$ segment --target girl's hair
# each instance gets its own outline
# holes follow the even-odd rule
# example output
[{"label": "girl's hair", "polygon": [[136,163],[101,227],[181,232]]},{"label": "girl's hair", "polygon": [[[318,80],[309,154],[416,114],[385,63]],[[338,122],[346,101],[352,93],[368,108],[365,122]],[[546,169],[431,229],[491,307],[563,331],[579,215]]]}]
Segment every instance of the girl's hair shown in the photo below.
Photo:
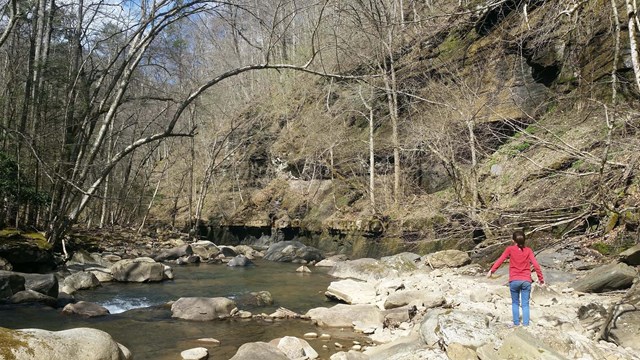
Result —
[{"label": "girl's hair", "polygon": [[517,246],[522,249],[525,245],[525,235],[523,231],[521,230],[516,230],[518,231],[514,231],[512,237],[513,241],[516,242]]}]

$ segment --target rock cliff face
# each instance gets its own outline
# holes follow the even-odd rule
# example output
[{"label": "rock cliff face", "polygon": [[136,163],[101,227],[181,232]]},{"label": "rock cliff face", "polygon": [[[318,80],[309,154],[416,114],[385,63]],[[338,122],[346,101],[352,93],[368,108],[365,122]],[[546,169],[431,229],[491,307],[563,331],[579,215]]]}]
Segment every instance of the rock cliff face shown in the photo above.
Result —
[{"label": "rock cliff face", "polygon": [[[271,168],[247,182],[269,184],[255,189],[254,195],[230,217],[211,222],[223,231],[215,235],[227,242],[289,240],[302,237],[316,247],[362,256],[375,256],[407,249],[421,253],[453,247],[469,250],[484,241],[483,249],[516,226],[555,235],[591,233],[606,234],[620,224],[633,231],[638,224],[636,212],[624,210],[637,204],[633,149],[638,143],[634,111],[639,93],[634,84],[628,33],[621,18],[619,58],[615,59],[616,35],[609,1],[569,2],[558,0],[511,0],[503,1],[473,1],[464,6],[456,6],[457,1],[442,1],[443,13],[426,26],[405,31],[393,57],[386,64],[396,69],[403,194],[395,203],[391,196],[393,146],[389,142],[390,125],[385,120],[376,129],[376,211],[369,205],[368,188],[367,145],[359,145],[341,153],[327,143],[331,158],[309,157],[298,149],[318,133],[306,124],[316,121],[315,103],[326,103],[326,107],[360,108],[348,83],[332,86],[327,95],[327,80],[316,80],[317,91],[287,120],[288,126],[272,129],[271,139],[256,146],[256,159]],[[347,143],[367,142],[368,124],[344,114],[350,137]],[[377,116],[388,117],[384,91],[376,99]],[[619,14],[627,14],[620,3]]]}]

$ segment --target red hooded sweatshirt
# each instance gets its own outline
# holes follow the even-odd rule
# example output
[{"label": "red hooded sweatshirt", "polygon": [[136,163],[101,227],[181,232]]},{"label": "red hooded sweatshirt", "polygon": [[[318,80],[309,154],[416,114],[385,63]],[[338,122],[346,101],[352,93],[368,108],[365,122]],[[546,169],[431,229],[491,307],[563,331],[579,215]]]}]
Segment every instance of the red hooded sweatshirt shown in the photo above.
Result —
[{"label": "red hooded sweatshirt", "polygon": [[500,257],[494,264],[491,269],[491,273],[494,273],[507,258],[509,258],[509,281],[519,280],[532,282],[530,264],[533,264],[536,273],[540,284],[544,284],[544,278],[540,267],[530,247],[521,248],[516,245],[513,245],[506,248],[502,255]]}]

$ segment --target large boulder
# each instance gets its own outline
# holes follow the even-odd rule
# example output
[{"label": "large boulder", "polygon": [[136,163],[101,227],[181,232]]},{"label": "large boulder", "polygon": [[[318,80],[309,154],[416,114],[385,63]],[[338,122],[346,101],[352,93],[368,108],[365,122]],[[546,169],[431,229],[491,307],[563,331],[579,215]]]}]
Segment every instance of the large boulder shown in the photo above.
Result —
[{"label": "large boulder", "polygon": [[425,261],[433,268],[442,268],[447,267],[451,268],[460,267],[469,264],[471,260],[470,256],[466,252],[458,250],[445,250],[437,252],[425,256]]},{"label": "large boulder", "polygon": [[80,360],[127,360],[131,357],[126,357],[125,353],[131,354],[123,346],[114,341],[110,335],[103,331],[90,328],[77,328],[61,331],[50,331],[38,329],[31,329],[11,330],[0,327],[0,336],[3,340],[0,355],[7,354],[4,358],[18,360],[46,359],[51,360],[65,360],[69,359]]},{"label": "large boulder", "polygon": [[45,274],[23,273],[16,272],[0,271],[0,278],[13,274],[22,277],[24,280],[24,289],[33,290],[40,293],[54,298],[58,296],[58,281],[54,274]]},{"label": "large boulder", "polygon": [[319,354],[314,350],[306,340],[300,339],[296,337],[286,336],[278,339],[271,340],[270,344],[274,345],[281,351],[290,359],[314,359],[318,358]]},{"label": "large boulder", "polygon": [[234,267],[241,267],[248,266],[253,264],[254,263],[250,260],[244,255],[238,255],[233,258],[227,263],[227,266]]},{"label": "large boulder", "polygon": [[110,268],[95,267],[91,267],[86,269],[85,270],[85,271],[92,274],[98,279],[100,283],[106,282],[110,282],[114,280],[113,276],[111,272]]},{"label": "large boulder", "polygon": [[67,265],[91,265],[108,266],[111,264],[107,260],[103,259],[99,254],[92,254],[85,250],[81,249],[75,251],[71,258],[67,263]]},{"label": "large boulder", "polygon": [[235,302],[229,299],[222,297],[211,298],[199,297],[188,297],[179,299],[171,305],[172,317],[188,320],[207,321],[216,319],[229,317],[234,310],[237,309]]},{"label": "large boulder", "polygon": [[202,260],[206,260],[213,259],[220,254],[220,249],[213,243],[209,241],[199,241],[192,244],[191,245],[192,250],[194,254],[199,256]]},{"label": "large boulder", "polygon": [[22,233],[16,232],[7,236],[3,236],[0,242],[0,257],[11,260],[11,264],[14,271],[29,273],[42,273],[49,272],[55,269],[57,265],[49,244],[47,243],[45,238],[39,233]]},{"label": "large boulder", "polygon": [[457,343],[466,347],[477,348],[491,341],[495,335],[488,325],[490,321],[487,315],[481,313],[465,311],[456,311],[432,310],[425,316],[420,325],[420,333],[423,340],[430,347],[439,344],[445,346],[452,343]]},{"label": "large boulder", "polygon": [[110,314],[109,310],[102,306],[98,304],[82,301],[78,301],[80,302],[67,304],[63,309],[62,312],[66,314],[75,314],[84,316],[89,317],[93,317],[104,316]]},{"label": "large boulder", "polygon": [[421,290],[401,290],[390,294],[385,300],[384,305],[384,309],[391,309],[401,307],[407,305],[411,305],[422,306],[428,309],[440,306],[445,303],[445,298],[441,293],[437,292]]},{"label": "large boulder", "polygon": [[522,328],[517,328],[506,337],[498,350],[494,350],[492,344],[488,344],[477,349],[477,354],[480,359],[485,360],[498,360],[509,359],[532,360],[565,360],[566,358],[552,349],[543,342],[535,337],[530,333]]},{"label": "large boulder", "polygon": [[57,303],[57,299],[43,294],[33,290],[25,290],[15,293],[9,300],[10,302],[15,304],[32,303],[39,303],[47,305],[52,307],[56,307]]},{"label": "large boulder", "polygon": [[347,279],[338,281],[331,282],[326,291],[324,296],[349,304],[367,304],[375,302],[376,296],[376,291],[374,287],[371,283]]},{"label": "large boulder", "polygon": [[625,263],[632,266],[636,266],[640,265],[640,244],[638,244],[630,248],[619,254],[619,258],[621,262]]},{"label": "large boulder", "polygon": [[379,260],[387,266],[392,269],[398,271],[399,274],[409,273],[417,269],[416,263],[420,261],[420,256],[414,253],[407,252],[403,252],[392,256],[383,257]]},{"label": "large boulder", "polygon": [[287,356],[275,346],[271,344],[263,342],[253,342],[251,343],[246,343],[241,346],[236,353],[230,360],[254,360],[258,359],[263,360],[290,360]]},{"label": "large boulder", "polygon": [[366,327],[374,327],[381,328],[384,320],[384,314],[376,306],[363,304],[356,305],[338,304],[330,308],[318,307],[310,310],[305,314],[320,326],[333,327],[352,327],[355,322],[359,322]]},{"label": "large boulder", "polygon": [[100,286],[101,284],[97,277],[91,272],[86,272],[82,271],[73,274],[65,278],[62,284],[61,291],[69,294],[74,294],[77,290],[88,289]]},{"label": "large boulder", "polygon": [[192,255],[193,251],[191,245],[187,244],[181,246],[175,247],[171,249],[164,250],[154,256],[153,255],[153,259],[158,262],[169,260],[175,260],[182,257]]},{"label": "large boulder", "polygon": [[313,247],[307,246],[298,241],[283,241],[270,245],[265,254],[264,259],[272,261],[283,262],[316,262],[322,260],[324,257],[320,251]]},{"label": "large boulder", "polygon": [[380,280],[386,277],[395,277],[399,273],[385,264],[375,259],[369,258],[361,258],[361,259],[339,262],[328,272],[329,275],[340,278],[352,278],[365,281],[373,281]]},{"label": "large boulder", "polygon": [[623,263],[614,263],[612,264],[604,265],[589,271],[581,278],[573,282],[571,285],[576,291],[592,293],[598,293],[629,288],[632,284],[634,279],[637,275],[636,270],[632,267]]},{"label": "large boulder", "polygon": [[125,282],[150,282],[161,281],[165,279],[165,267],[162,263],[155,262],[152,258],[144,258],[127,259],[119,261],[112,265],[111,270],[113,276],[116,281]]},{"label": "large boulder", "polygon": [[21,291],[25,290],[25,281],[24,277],[16,273],[11,272],[7,271],[0,271],[0,299],[8,298],[17,293]]}]

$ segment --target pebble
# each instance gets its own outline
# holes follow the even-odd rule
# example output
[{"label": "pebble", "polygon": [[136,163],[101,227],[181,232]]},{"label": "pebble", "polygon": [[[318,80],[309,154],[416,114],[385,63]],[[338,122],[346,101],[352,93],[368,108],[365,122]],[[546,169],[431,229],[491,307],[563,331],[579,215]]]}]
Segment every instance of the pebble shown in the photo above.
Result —
[{"label": "pebble", "polygon": [[216,339],[212,338],[201,338],[196,340],[199,342],[201,342],[206,343],[212,345],[220,345],[220,341]]},{"label": "pebble", "polygon": [[314,332],[308,332],[310,333],[306,333],[302,336],[306,339],[313,339],[318,338],[318,334]]},{"label": "pebble", "polygon": [[319,339],[322,340],[331,340],[331,335],[329,334],[324,333],[320,335]]},{"label": "pebble", "polygon": [[343,345],[337,342],[335,343],[334,344],[335,347],[340,349],[344,347]]}]

